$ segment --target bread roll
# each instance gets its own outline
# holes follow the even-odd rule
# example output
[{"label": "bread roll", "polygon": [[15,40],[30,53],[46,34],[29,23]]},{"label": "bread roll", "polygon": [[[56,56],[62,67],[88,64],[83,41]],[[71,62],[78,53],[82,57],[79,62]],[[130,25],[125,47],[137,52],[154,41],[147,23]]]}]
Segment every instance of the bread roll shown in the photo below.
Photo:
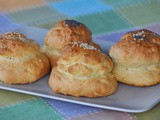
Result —
[{"label": "bread roll", "polygon": [[35,81],[42,77],[48,73],[50,68],[49,62],[47,58],[44,54],[39,52],[40,48],[39,44],[33,40],[27,38],[22,34],[15,32],[9,32],[11,33],[7,33],[0,36],[0,81],[10,84],[19,84],[30,83]]},{"label": "bread roll", "polygon": [[54,93],[61,93],[66,95],[70,95],[78,97],[83,96],[94,98],[93,97],[107,96],[112,94],[116,91],[117,87],[117,83],[113,75],[110,73],[112,69],[113,65],[111,59],[101,52],[100,50],[93,46],[86,43],[80,42],[72,42],[72,43],[66,46],[62,49],[62,54],[60,58],[57,63],[57,67],[53,67],[52,70],[51,75],[49,79],[49,84],[52,89],[53,89]]},{"label": "bread roll", "polygon": [[53,28],[48,31],[45,38],[45,42],[43,48],[42,46],[42,50],[46,55],[49,59],[52,67],[53,66],[57,64],[56,63],[59,58],[61,54],[61,49],[66,45],[74,41],[80,41],[85,42],[91,44],[95,44],[98,48],[99,46],[92,42],[92,35],[90,30],[83,24],[79,22],[72,20],[63,20],[56,24]]},{"label": "bread roll", "polygon": [[118,81],[127,84],[137,86],[149,86],[154,85],[160,83],[160,36],[157,34],[148,30],[142,29],[143,30],[139,30],[131,32],[125,34],[118,43],[117,43],[110,49],[109,54],[113,60],[114,64],[113,73]]}]

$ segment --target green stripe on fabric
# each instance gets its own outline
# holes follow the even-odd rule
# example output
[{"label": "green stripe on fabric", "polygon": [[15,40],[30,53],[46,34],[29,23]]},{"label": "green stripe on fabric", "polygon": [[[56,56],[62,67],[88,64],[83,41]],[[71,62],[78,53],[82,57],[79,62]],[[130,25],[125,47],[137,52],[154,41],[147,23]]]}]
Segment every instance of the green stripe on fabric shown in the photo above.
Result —
[{"label": "green stripe on fabric", "polygon": [[124,8],[117,9],[122,13],[120,14],[122,14],[130,21],[137,26],[141,25],[150,24],[157,22],[159,22],[160,20],[160,2],[156,1],[153,1],[153,2],[142,4],[130,7]]},{"label": "green stripe on fabric", "polygon": [[121,18],[123,17],[118,15],[112,10],[108,11],[106,11],[98,14],[94,14],[85,16],[81,16],[76,18],[77,20],[87,25],[94,35],[101,34],[109,32],[119,31],[120,30],[132,27],[132,25],[128,22],[126,22],[128,21],[124,19],[126,18]]},{"label": "green stripe on fabric", "polygon": [[[36,26],[36,24],[33,26],[38,27],[49,29],[50,29],[55,26],[55,24],[59,22],[59,21],[53,19],[52,21],[45,23],[37,24]],[[63,19],[70,19],[66,17],[66,18]],[[62,18],[61,20],[63,20]]]},{"label": "green stripe on fabric", "polygon": [[12,104],[13,104],[26,100],[36,98],[36,96],[33,96],[25,94],[13,92],[4,90],[0,90],[0,107],[5,106]]},{"label": "green stripe on fabric", "polygon": [[148,111],[141,113],[134,114],[134,116],[135,120],[160,120],[160,103],[155,106],[155,107]]},{"label": "green stripe on fabric", "polygon": [[59,21],[53,20],[51,22],[43,23],[35,25],[33,26],[38,27],[49,29],[50,29]]},{"label": "green stripe on fabric", "polygon": [[63,120],[62,116],[54,110],[48,106],[49,105],[45,103],[45,102],[40,99],[34,99],[27,101],[16,104],[9,106],[1,108],[0,109],[0,114],[1,112],[0,119],[1,120],[13,120],[11,119],[20,120]]},{"label": "green stripe on fabric", "polygon": [[56,10],[46,5],[46,6],[35,7],[30,9],[21,10],[21,11],[12,12],[8,14],[15,22],[19,23],[23,23],[29,25],[36,24],[40,24],[44,22],[45,23],[51,20],[56,20],[58,21],[62,19],[68,17],[60,13]]}]

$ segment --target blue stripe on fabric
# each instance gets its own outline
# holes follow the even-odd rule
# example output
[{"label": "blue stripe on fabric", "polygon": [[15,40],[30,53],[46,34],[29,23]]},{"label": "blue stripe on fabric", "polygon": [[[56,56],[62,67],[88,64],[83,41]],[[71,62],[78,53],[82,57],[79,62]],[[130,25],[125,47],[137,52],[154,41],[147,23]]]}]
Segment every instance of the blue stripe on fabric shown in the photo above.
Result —
[{"label": "blue stripe on fabric", "polygon": [[20,27],[20,25],[15,23],[10,19],[8,19],[10,18],[5,15],[6,14],[0,13],[0,33],[2,33],[13,30],[18,29],[16,28]]},{"label": "blue stripe on fabric", "polygon": [[78,115],[84,115],[98,111],[103,110],[98,108],[86,106],[70,103],[61,101],[49,99],[43,98],[53,109],[55,109],[60,113],[66,118],[70,118],[74,117]]},{"label": "blue stripe on fabric", "polygon": [[51,4],[51,8],[52,7],[58,10],[58,11],[71,17],[74,17],[82,15],[91,14],[101,12],[103,11],[112,9],[112,6],[108,5],[105,4],[98,0],[63,0],[65,1],[56,2]]}]

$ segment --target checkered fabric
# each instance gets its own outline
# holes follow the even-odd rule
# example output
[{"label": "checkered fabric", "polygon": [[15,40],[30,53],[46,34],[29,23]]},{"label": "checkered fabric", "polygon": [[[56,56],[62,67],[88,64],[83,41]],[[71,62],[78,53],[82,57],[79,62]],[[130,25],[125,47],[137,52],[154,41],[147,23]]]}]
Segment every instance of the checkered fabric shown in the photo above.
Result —
[{"label": "checkered fabric", "polygon": [[[52,27],[59,21],[64,19],[68,19],[72,18],[87,25],[92,32],[94,39],[98,39],[104,41],[118,41],[124,33],[128,31],[142,28],[146,28],[160,34],[160,0],[0,0],[0,33],[14,30],[25,25],[38,27],[50,29]],[[160,120],[160,103],[150,110],[146,112],[140,113],[130,113],[107,110],[91,107],[65,102],[23,94],[4,90],[0,90],[0,120],[61,120],[67,120],[65,119],[74,120]]]}]

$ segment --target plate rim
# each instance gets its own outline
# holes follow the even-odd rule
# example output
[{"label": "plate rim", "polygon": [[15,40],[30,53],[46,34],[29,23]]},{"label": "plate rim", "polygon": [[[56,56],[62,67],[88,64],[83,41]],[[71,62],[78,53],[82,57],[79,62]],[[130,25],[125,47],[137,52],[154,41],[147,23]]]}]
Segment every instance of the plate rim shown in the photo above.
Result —
[{"label": "plate rim", "polygon": [[[160,102],[160,98],[154,102],[154,103],[150,105],[145,107],[146,108],[141,109],[137,109],[133,110],[132,108],[132,110],[125,108],[118,108],[109,106],[99,105],[94,103],[90,103],[82,101],[70,100],[72,99],[58,97],[56,96],[46,95],[42,93],[39,93],[30,91],[24,90],[13,88],[2,86],[0,83],[0,89],[11,91],[25,94],[37,96],[41,97],[46,98],[57,100],[58,100],[66,102],[75,103],[80,105],[84,105],[92,107],[100,108],[105,109],[118,111],[132,113],[139,113],[144,112],[150,109],[156,105],[156,104]],[[93,97],[92,99],[94,99]]]}]

